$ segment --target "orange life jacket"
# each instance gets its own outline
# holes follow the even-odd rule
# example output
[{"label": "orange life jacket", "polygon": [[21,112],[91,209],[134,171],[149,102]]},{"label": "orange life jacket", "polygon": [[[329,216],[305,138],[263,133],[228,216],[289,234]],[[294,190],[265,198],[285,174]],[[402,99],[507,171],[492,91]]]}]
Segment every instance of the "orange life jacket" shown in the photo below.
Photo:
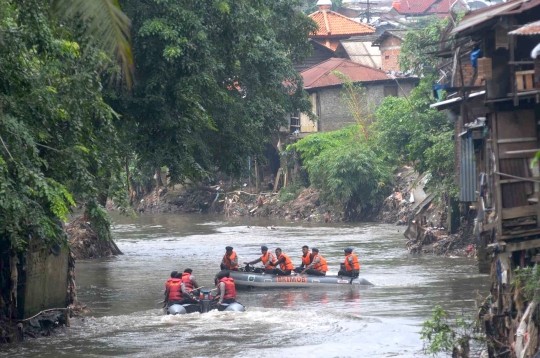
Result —
[{"label": "orange life jacket", "polygon": [[266,254],[261,256],[261,260],[264,265],[266,266],[266,264],[270,259],[271,264],[265,268],[269,269],[273,269],[275,267],[275,263],[276,261],[275,257],[272,253],[268,252]]},{"label": "orange life jacket", "polygon": [[[346,271],[358,270],[359,272],[360,268],[360,265],[358,259],[356,255],[351,253],[345,256],[345,263],[344,261]],[[350,264],[348,259],[352,256],[353,260],[352,267]]]},{"label": "orange life jacket", "polygon": [[327,262],[326,261],[322,255],[318,254],[313,257],[313,259],[314,261],[316,257],[319,257],[320,261],[320,262],[314,265],[313,268],[314,269],[323,272],[327,272],[328,270]]},{"label": "orange life jacket", "polygon": [[228,299],[233,298],[231,299],[236,299],[236,290],[233,278],[224,277],[218,282],[222,283],[221,282],[225,283],[225,292],[223,297],[224,299]]},{"label": "orange life jacket", "polygon": [[280,260],[284,257],[285,261],[280,263],[280,267],[282,271],[293,270],[294,268],[294,266],[288,255],[284,254],[281,254],[278,258],[278,260]]},{"label": "orange life jacket", "polygon": [[184,284],[186,289],[189,291],[193,290],[193,283],[190,278],[191,276],[191,274],[189,273],[183,273],[182,276],[182,280]]},{"label": "orange life jacket", "polygon": [[236,261],[237,257],[236,253],[233,251],[230,256],[230,257],[225,254],[223,258],[225,264],[228,268],[230,270],[237,268],[238,268],[238,265],[234,265],[233,266],[232,261]]},{"label": "orange life jacket", "polygon": [[183,297],[181,290],[182,279],[177,278],[171,279],[170,278],[169,291],[168,300],[171,301],[180,301],[184,298]]},{"label": "orange life jacket", "polygon": [[302,260],[302,264],[307,267],[312,261],[312,255],[309,253],[308,252],[305,256],[303,255],[301,259]]},{"label": "orange life jacket", "polygon": [[165,284],[167,290],[169,288],[171,281],[172,283],[173,278],[171,278],[167,280]]}]

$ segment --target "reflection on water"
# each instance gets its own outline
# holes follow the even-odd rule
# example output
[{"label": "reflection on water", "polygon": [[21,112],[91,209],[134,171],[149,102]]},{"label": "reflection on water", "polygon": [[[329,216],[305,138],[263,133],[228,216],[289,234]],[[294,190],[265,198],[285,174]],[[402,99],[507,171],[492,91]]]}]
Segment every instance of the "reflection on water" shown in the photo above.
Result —
[{"label": "reflection on water", "polygon": [[[294,357],[306,354],[313,357],[422,357],[422,345],[418,333],[420,324],[429,317],[432,306],[438,304],[454,312],[472,312],[474,289],[485,290],[488,278],[477,274],[474,260],[408,255],[404,248],[405,240],[397,227],[377,224],[318,224],[271,222],[267,220],[225,221],[221,218],[194,215],[186,216],[161,215],[136,218],[115,218],[115,238],[125,256],[77,263],[77,278],[79,299],[93,309],[93,317],[74,320],[73,327],[51,338],[28,341],[17,347],[7,347],[0,355],[28,357],[99,357],[106,356],[161,357],[165,354],[186,357],[204,357],[269,356]],[[163,316],[159,305],[165,281],[173,269],[192,268],[199,282],[206,287],[213,286],[213,279],[227,245],[234,247],[242,262],[260,256],[260,245],[268,245],[272,251],[279,246],[299,265],[301,252],[301,245],[318,246],[328,262],[330,273],[336,273],[343,258],[343,247],[354,247],[361,261],[361,276],[377,285],[371,288],[349,287],[238,291],[238,299],[248,307],[245,313],[217,312],[179,316]]]}]

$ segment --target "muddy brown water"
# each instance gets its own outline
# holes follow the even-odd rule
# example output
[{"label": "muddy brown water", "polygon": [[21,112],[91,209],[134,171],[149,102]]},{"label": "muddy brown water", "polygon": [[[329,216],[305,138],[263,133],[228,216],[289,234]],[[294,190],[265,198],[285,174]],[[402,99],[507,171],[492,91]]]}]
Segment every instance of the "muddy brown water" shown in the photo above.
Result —
[{"label": "muddy brown water", "polygon": [[[478,274],[474,259],[440,257],[429,255],[409,256],[404,247],[403,227],[379,224],[329,224],[267,221],[263,219],[227,220],[221,217],[202,216],[157,215],[134,218],[115,217],[114,232],[118,245],[125,254],[120,257],[77,262],[77,280],[79,299],[93,309],[92,317],[74,320],[70,329],[61,330],[53,337],[30,340],[16,346],[0,347],[0,356],[27,357],[105,357],[110,356],[151,357],[424,357],[419,332],[422,322],[428,318],[435,303],[452,312],[473,313],[475,290],[487,291],[488,276]],[[176,316],[164,316],[156,303],[162,296],[165,281],[173,269],[192,268],[199,282],[206,287],[212,286],[225,246],[232,245],[242,261],[256,259],[261,243],[274,250],[279,245],[298,265],[302,245],[317,246],[328,261],[330,273],[337,273],[344,247],[353,247],[361,260],[361,276],[375,284],[370,288],[347,287],[238,291],[238,299],[248,307],[245,313],[216,312]]]}]

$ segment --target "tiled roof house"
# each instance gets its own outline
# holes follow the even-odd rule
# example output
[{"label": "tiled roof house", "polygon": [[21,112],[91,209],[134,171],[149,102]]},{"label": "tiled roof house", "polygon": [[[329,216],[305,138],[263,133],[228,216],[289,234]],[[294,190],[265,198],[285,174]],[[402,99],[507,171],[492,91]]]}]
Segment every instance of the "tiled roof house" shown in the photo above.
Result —
[{"label": "tiled roof house", "polygon": [[[330,58],[342,56],[349,57],[346,53],[337,54],[336,51],[340,45],[340,41],[354,37],[368,36],[375,33],[375,28],[363,23],[357,22],[349,18],[331,10],[332,2],[329,0],[319,0],[317,4],[320,9],[308,16],[318,25],[318,30],[308,36],[314,47],[313,55],[302,63],[294,65],[297,71],[301,71]],[[322,48],[316,45],[322,45]]]},{"label": "tiled roof house", "polygon": [[300,114],[293,128],[298,128],[299,135],[312,132],[331,131],[356,123],[349,109],[343,102],[342,88],[344,80],[334,73],[340,72],[353,82],[361,84],[365,89],[368,103],[373,110],[387,96],[401,96],[408,95],[418,82],[418,78],[412,77],[400,78],[399,83],[391,76],[387,75],[384,71],[341,58],[332,58],[301,72],[303,78],[305,90],[309,93],[312,106],[312,111],[320,120],[312,122],[306,114]]},{"label": "tiled roof house", "polygon": [[452,8],[458,8],[462,10],[468,9],[465,3],[463,0],[400,0],[394,2],[392,6],[394,11],[401,15],[408,17],[421,16],[436,15],[440,17],[448,17]]}]

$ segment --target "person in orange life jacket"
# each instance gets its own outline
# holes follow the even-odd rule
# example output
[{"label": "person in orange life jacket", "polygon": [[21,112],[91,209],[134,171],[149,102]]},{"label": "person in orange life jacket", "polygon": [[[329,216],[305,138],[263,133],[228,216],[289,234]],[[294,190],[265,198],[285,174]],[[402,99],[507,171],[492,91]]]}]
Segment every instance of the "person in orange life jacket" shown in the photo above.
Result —
[{"label": "person in orange life jacket", "polygon": [[192,274],[193,270],[187,267],[182,274],[178,273],[178,277],[182,279],[181,291],[183,298],[182,303],[193,303],[198,302],[197,297],[193,294],[197,293],[197,288],[200,287]]},{"label": "person in orange life jacket", "polygon": [[353,249],[351,248],[344,249],[345,257],[344,264],[342,264],[342,269],[338,272],[338,276],[345,276],[355,278],[359,276],[360,264],[356,255],[352,253]]},{"label": "person in orange life jacket", "polygon": [[165,283],[166,289],[164,295],[164,307],[168,307],[174,304],[180,304],[183,298],[181,290],[182,283],[182,279],[177,277],[178,273],[177,271],[171,271],[171,278]]},{"label": "person in orange life jacket", "polygon": [[325,276],[328,269],[326,260],[319,254],[319,250],[316,248],[312,248],[313,261],[299,274],[304,274],[320,276]]},{"label": "person in orange life jacket", "polygon": [[270,252],[268,252],[268,248],[265,246],[261,246],[261,253],[262,253],[261,257],[257,259],[250,262],[244,262],[244,264],[251,265],[256,264],[254,263],[262,262],[266,271],[271,271],[276,266],[275,262],[276,262],[275,256]]},{"label": "person in orange life jacket", "polygon": [[220,267],[221,270],[228,270],[239,271],[238,262],[238,258],[237,254],[233,251],[233,247],[229,246],[227,246],[225,255],[223,257]]},{"label": "person in orange life jacket", "polygon": [[223,302],[229,304],[236,302],[236,290],[233,277],[231,279],[229,271],[223,271],[218,274],[216,278],[217,283],[217,294],[215,299],[217,301],[218,311]]},{"label": "person in orange life jacket", "polygon": [[267,271],[267,273],[271,273],[276,275],[285,276],[290,275],[292,270],[294,269],[294,266],[288,255],[282,253],[282,251],[280,248],[276,248],[275,252],[276,254],[277,260],[275,264],[276,266],[273,270],[269,271]]},{"label": "person in orange life jacket", "polygon": [[302,264],[293,270],[298,273],[302,272],[312,261],[313,259],[313,254],[309,254],[309,247],[305,244],[302,248],[302,252],[303,254],[301,258]]}]

